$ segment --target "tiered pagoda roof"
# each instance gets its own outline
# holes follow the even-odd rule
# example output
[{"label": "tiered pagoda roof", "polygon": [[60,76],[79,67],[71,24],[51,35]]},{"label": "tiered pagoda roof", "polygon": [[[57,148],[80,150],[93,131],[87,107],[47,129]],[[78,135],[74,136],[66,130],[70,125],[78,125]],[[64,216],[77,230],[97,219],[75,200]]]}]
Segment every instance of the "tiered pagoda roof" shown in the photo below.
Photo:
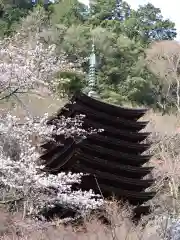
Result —
[{"label": "tiered pagoda roof", "polygon": [[[151,167],[143,167],[143,164],[148,162],[151,156],[143,154],[150,146],[141,142],[146,139],[150,133],[140,132],[147,124],[147,121],[137,121],[146,113],[147,109],[135,109],[125,108],[105,103],[87,96],[82,93],[78,93],[71,99],[71,103],[66,104],[58,113],[49,120],[48,124],[54,124],[55,121],[62,116],[69,117],[74,117],[80,114],[85,114],[83,125],[84,129],[94,128],[99,129],[104,129],[103,132],[94,133],[90,135],[85,139],[77,143],[72,139],[65,139],[61,136],[54,136],[56,141],[52,143],[45,143],[42,147],[46,149],[44,153],[41,157],[45,162],[45,170],[52,173],[56,174],[62,171],[81,172],[91,174],[83,177],[80,185],[73,188],[79,187],[83,190],[93,189],[95,193],[100,194],[107,198],[114,195],[119,199],[128,200],[133,206],[140,206],[135,210],[137,214],[144,213],[149,207],[141,207],[140,205],[153,198],[156,193],[145,191],[153,184],[153,179],[143,179],[146,175],[150,173],[152,169]],[[64,145],[57,145],[60,140]]]}]

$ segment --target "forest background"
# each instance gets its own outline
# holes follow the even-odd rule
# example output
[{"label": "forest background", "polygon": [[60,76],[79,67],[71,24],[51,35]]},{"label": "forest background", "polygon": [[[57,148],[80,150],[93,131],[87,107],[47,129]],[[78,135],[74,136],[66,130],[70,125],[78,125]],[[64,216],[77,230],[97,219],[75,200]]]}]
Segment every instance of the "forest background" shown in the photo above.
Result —
[{"label": "forest background", "polygon": [[[179,83],[180,79],[179,72],[179,62],[180,46],[178,42],[174,41],[176,35],[175,24],[169,20],[162,17],[161,10],[149,3],[134,10],[125,1],[103,0],[93,1],[90,15],[84,5],[75,0],[58,1],[53,4],[45,4],[42,2],[34,3],[24,0],[1,0],[0,5],[0,35],[2,39],[13,36],[23,24],[32,32],[39,32],[41,43],[46,46],[55,44],[58,57],[65,53],[65,61],[69,64],[74,65],[71,70],[64,68],[59,71],[56,77],[60,80],[56,84],[56,90],[64,94],[70,94],[76,90],[84,88],[87,83],[87,79],[89,68],[89,58],[91,50],[92,38],[95,42],[97,61],[96,68],[97,86],[97,90],[100,95],[105,101],[118,104],[130,103],[134,105],[147,105],[154,108],[158,108],[164,112],[178,110],[180,106],[179,99]],[[42,10],[44,5],[46,11]]]}]

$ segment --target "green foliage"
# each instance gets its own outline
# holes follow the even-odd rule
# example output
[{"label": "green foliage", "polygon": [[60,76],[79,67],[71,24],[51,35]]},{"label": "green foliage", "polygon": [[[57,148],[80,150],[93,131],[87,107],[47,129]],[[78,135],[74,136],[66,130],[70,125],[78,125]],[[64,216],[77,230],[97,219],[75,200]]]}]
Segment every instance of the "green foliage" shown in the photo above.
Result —
[{"label": "green foliage", "polygon": [[[128,101],[151,105],[156,104],[158,95],[154,95],[154,91],[157,87],[156,77],[147,70],[144,61],[145,55],[144,51],[150,40],[145,34],[148,30],[150,32],[156,28],[161,28],[166,29],[174,27],[174,23],[163,19],[159,9],[150,4],[144,6],[140,6],[137,11],[131,9],[130,15],[128,15],[130,7],[126,2],[121,2],[121,10],[124,14],[124,20],[112,19],[112,10],[116,8],[116,1],[112,0],[98,0],[93,3],[89,17],[83,15],[85,11],[82,5],[75,0],[69,0],[67,1],[61,1],[54,6],[54,12],[52,15],[51,22],[53,26],[61,26],[59,30],[56,29],[56,36],[58,31],[60,33],[59,38],[61,42],[57,40],[60,46],[68,55],[68,57],[75,60],[84,58],[82,65],[83,70],[88,73],[88,57],[91,50],[92,38],[94,39],[98,63],[97,64],[97,79],[98,83],[97,88],[102,97],[108,101],[119,104],[125,101]],[[70,83],[69,80],[65,82],[66,87]],[[66,29],[62,32],[63,25]]]},{"label": "green foliage", "polygon": [[66,53],[73,55],[75,54],[80,57],[81,56],[86,57],[88,53],[88,50],[90,50],[90,45],[91,41],[90,34],[90,30],[89,26],[79,25],[71,25],[67,30],[64,36],[63,43],[64,51],[65,49]]},{"label": "green foliage", "polygon": [[175,26],[175,24],[169,20],[167,19],[163,19],[160,8],[155,8],[152,4],[148,3],[147,5],[141,6],[139,7],[137,11],[131,11],[131,13],[130,17],[125,20],[123,24],[123,30],[130,39],[136,39],[136,41],[140,41],[144,44],[146,44],[153,40],[171,40],[175,38],[177,34],[172,31],[172,30]]},{"label": "green foliage", "polygon": [[[91,10],[89,13],[83,4],[81,4],[76,0],[61,0],[50,6],[50,13],[48,16],[48,25],[44,20],[43,26],[47,30],[41,32],[41,41],[47,44],[56,44],[57,48],[57,54],[66,53],[67,59],[75,63],[79,62],[85,75],[81,75],[76,72],[61,72],[58,77],[59,79],[57,89],[60,93],[62,91],[69,94],[84,87],[88,72],[89,57],[91,50],[92,39],[94,40],[97,59],[97,89],[100,94],[106,101],[120,104],[126,101],[130,101],[136,103],[151,105],[155,105],[161,93],[156,90],[161,88],[157,78],[146,68],[145,61],[145,51],[149,43],[157,37],[160,39],[172,39],[176,36],[168,32],[174,27],[174,23],[169,20],[163,19],[160,9],[156,8],[151,4],[140,6],[137,11],[132,10],[125,0],[121,2],[120,11],[116,5],[116,1],[112,0],[94,0]],[[18,0],[16,9],[9,3],[0,2],[0,21],[1,35],[12,33],[16,27],[18,20],[27,15],[28,7],[22,7],[22,1]],[[118,16],[123,15],[123,19],[113,18],[113,10],[118,11]],[[163,29],[161,33],[157,32],[153,36],[155,29]],[[32,29],[36,27],[32,20]]]},{"label": "green foliage", "polygon": [[77,0],[62,0],[53,6],[53,14],[51,20],[53,25],[54,24],[63,24],[67,26],[71,26],[73,24],[80,24],[84,22],[83,17],[80,13],[80,5]]},{"label": "green foliage", "polygon": [[12,35],[15,31],[21,18],[27,16],[29,10],[32,8],[30,3],[24,0],[9,1],[5,0],[0,0],[0,36],[2,37]]},{"label": "green foliage", "polygon": [[66,94],[70,95],[81,89],[85,86],[84,76],[78,73],[74,72],[62,72],[64,71],[60,72],[58,77],[59,79],[59,81],[57,83],[57,91],[61,94]]}]

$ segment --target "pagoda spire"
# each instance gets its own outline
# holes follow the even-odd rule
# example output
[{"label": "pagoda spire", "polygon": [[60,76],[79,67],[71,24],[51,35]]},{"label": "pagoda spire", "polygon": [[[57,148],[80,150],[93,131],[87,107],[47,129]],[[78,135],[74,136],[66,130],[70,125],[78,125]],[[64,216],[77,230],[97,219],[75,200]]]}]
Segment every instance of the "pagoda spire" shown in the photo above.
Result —
[{"label": "pagoda spire", "polygon": [[[96,60],[95,44],[94,37],[92,40],[91,51],[91,53],[89,57],[89,69],[87,79],[87,84],[85,89],[83,90],[91,97],[98,98],[97,87],[96,70],[96,65],[97,67]],[[80,3],[85,5],[87,13],[90,18],[91,12],[91,3],[93,3],[89,0],[78,0]]]},{"label": "pagoda spire", "polygon": [[94,38],[92,41],[92,46],[91,53],[89,59],[89,66],[88,83],[88,87],[89,91],[88,92],[88,96],[94,97],[97,98],[98,96],[96,89],[97,89],[97,85],[96,72],[96,58],[95,49]]}]

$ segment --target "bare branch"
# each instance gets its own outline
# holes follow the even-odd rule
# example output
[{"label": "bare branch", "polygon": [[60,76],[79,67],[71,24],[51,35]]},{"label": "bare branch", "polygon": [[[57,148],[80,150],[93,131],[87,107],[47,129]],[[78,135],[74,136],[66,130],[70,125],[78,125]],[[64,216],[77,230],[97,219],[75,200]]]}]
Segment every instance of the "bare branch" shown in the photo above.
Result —
[{"label": "bare branch", "polygon": [[[158,94],[164,96],[164,100],[165,98],[167,104],[169,103],[169,99],[172,104],[176,106],[177,110],[180,111],[180,78],[179,74],[178,69],[180,65],[180,44],[175,41],[163,41],[154,43],[147,49],[146,54],[146,64],[150,71],[156,75],[159,81],[159,83],[162,87],[162,92],[156,94]],[[173,90],[176,89],[176,91]]]}]

